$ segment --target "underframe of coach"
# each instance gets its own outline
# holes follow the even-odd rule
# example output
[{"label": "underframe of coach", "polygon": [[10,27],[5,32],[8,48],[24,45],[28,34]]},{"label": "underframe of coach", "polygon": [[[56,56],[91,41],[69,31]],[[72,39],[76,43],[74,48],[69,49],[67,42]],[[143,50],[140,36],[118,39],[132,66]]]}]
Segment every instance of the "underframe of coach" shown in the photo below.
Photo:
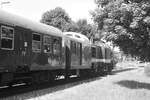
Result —
[{"label": "underframe of coach", "polygon": [[36,82],[45,81],[50,80],[58,75],[61,75],[65,73],[64,70],[65,67],[62,65],[65,63],[62,56],[62,39],[61,37],[44,34],[37,32],[32,31],[18,26],[14,26],[2,24],[0,24],[0,73],[0,84],[4,84],[12,82],[26,81],[33,80]]}]

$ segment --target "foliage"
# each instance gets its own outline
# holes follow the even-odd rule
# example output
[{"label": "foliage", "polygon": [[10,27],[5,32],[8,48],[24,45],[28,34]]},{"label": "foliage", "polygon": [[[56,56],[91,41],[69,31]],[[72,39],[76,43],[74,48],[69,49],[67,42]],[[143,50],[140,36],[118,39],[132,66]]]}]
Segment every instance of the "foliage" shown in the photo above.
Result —
[{"label": "foliage", "polygon": [[65,10],[59,7],[56,7],[55,9],[45,12],[42,16],[41,22],[47,24],[47,25],[51,25],[60,29],[63,31],[67,31],[78,32],[88,36],[89,38],[98,31],[95,30],[97,30],[96,26],[89,24],[88,24],[86,19],[81,19],[76,22],[72,21],[72,20],[66,12]]},{"label": "foliage", "polygon": [[77,25],[74,23],[66,12],[65,10],[59,7],[56,7],[55,9],[45,12],[42,16],[41,22],[47,24],[47,25],[51,25],[60,29],[63,31],[73,31],[77,29],[78,29]]},{"label": "foliage", "polygon": [[139,57],[142,60],[150,61],[150,17],[150,1],[146,0],[95,0],[97,5],[98,5],[97,9],[92,13],[94,20],[94,22],[98,24],[98,29],[108,34],[105,35],[105,39],[109,41],[112,41],[115,45],[119,46],[121,50],[123,50],[125,54],[130,54],[133,56]]},{"label": "foliage", "polygon": [[93,25],[89,24],[88,23],[86,19],[81,19],[76,22],[78,26],[78,32],[79,32],[89,37],[90,39],[97,31],[97,27]]},{"label": "foliage", "polygon": [[95,30],[95,26],[93,26],[90,24],[88,24],[86,19],[81,19],[76,22],[72,21],[68,14],[67,14],[65,10],[59,7],[56,7],[55,9],[45,12],[42,16],[41,22],[47,24],[47,25],[51,25],[60,29],[63,31],[66,31],[79,32],[83,34],[88,36],[89,38],[93,33],[94,35]]}]

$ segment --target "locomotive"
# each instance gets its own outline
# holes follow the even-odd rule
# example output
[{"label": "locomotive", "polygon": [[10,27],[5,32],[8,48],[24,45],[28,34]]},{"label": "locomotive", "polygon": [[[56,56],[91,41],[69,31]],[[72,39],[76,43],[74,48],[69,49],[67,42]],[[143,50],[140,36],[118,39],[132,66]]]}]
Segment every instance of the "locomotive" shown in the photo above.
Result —
[{"label": "locomotive", "polygon": [[97,42],[96,42],[92,45],[91,49],[92,55],[92,68],[95,69],[95,73],[102,75],[103,74],[110,74],[113,69],[114,68],[116,63],[115,64],[114,54],[110,47],[103,42],[101,41]]},{"label": "locomotive", "polygon": [[76,75],[78,77],[85,77],[89,75],[93,75],[98,74],[104,72],[111,72],[114,66],[113,61],[113,53],[111,49],[103,43],[91,43],[89,39],[84,35],[74,32],[63,32],[55,27],[32,21],[10,13],[0,10],[0,67],[0,86],[7,85],[11,86],[12,84],[25,82],[26,83],[32,83],[39,84],[37,83],[47,82],[55,80],[58,76],[64,76],[68,80],[72,75]]}]

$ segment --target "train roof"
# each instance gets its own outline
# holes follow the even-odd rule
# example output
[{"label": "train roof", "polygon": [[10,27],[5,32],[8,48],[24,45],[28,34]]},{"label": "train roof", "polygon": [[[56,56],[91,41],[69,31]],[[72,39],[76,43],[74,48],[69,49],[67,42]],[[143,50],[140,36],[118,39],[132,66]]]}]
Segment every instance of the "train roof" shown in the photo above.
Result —
[{"label": "train roof", "polygon": [[72,32],[64,32],[63,34],[67,37],[68,37],[74,40],[79,42],[90,43],[90,40],[84,35],[80,33]]},{"label": "train roof", "polygon": [[106,44],[106,43],[99,41],[100,42],[96,42],[92,45],[94,46],[98,46],[106,48],[110,48],[111,47]]},{"label": "train roof", "polygon": [[2,10],[0,10],[0,23],[1,23],[13,26],[17,26],[32,30],[32,31],[40,33],[48,34],[56,36],[60,36],[62,37],[63,35],[61,31],[60,29],[59,31],[59,29],[52,26],[47,25],[39,22],[35,22],[21,17],[10,13],[6,12]]}]

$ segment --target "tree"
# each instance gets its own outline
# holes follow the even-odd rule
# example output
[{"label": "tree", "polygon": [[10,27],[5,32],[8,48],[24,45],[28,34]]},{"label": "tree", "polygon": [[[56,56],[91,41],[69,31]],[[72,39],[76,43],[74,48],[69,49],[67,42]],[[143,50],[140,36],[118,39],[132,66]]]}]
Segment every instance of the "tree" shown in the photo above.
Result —
[{"label": "tree", "polygon": [[65,11],[65,10],[59,7],[56,7],[55,9],[45,12],[42,16],[41,22],[47,24],[47,25],[51,25],[60,29],[63,31],[66,31],[79,32],[82,34],[87,35],[88,37],[92,37],[90,36],[93,35],[97,30],[96,26],[89,24],[88,24],[86,19],[81,19],[76,22],[72,21],[72,20],[69,16]]},{"label": "tree", "polygon": [[112,41],[115,45],[119,46],[122,51],[124,51],[125,54],[129,54],[133,56],[139,57],[141,60],[150,61],[150,17],[150,1],[148,0],[96,0],[96,4],[98,5],[97,9],[92,13],[94,21],[98,25],[98,29],[106,33],[105,35],[105,39],[108,41]]},{"label": "tree", "polygon": [[87,20],[85,19],[79,19],[76,23],[78,26],[78,32],[79,32],[87,36],[89,37],[87,38],[89,38],[95,34],[96,34],[97,30],[97,27],[94,25],[88,24]]},{"label": "tree", "polygon": [[77,26],[71,19],[64,9],[60,8],[61,7],[56,7],[55,9],[45,12],[42,16],[41,22],[47,24],[47,25],[51,25],[60,29],[63,31],[75,31],[78,27]]}]

